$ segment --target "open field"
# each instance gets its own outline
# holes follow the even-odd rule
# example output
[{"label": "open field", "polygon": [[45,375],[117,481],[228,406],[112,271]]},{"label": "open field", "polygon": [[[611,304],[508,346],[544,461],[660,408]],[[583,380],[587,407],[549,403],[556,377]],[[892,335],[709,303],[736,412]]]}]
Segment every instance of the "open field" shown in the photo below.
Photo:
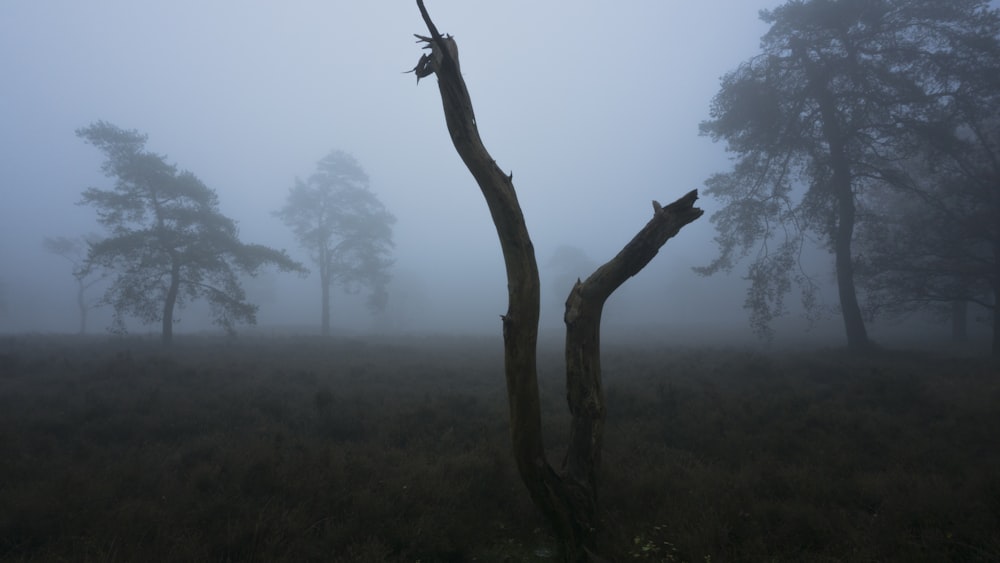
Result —
[{"label": "open field", "polygon": [[[7,561],[546,561],[551,542],[516,475],[508,449],[501,343],[498,338],[414,337],[393,339],[181,336],[169,351],[153,340],[43,336],[0,336],[0,559]],[[743,561],[1000,561],[1000,372],[990,360],[890,353],[854,360],[833,349],[765,354],[742,348],[612,346],[603,351],[608,418],[601,488],[605,551],[617,560],[706,562]],[[547,443],[556,461],[568,431],[558,345],[541,350],[542,394]]]}]

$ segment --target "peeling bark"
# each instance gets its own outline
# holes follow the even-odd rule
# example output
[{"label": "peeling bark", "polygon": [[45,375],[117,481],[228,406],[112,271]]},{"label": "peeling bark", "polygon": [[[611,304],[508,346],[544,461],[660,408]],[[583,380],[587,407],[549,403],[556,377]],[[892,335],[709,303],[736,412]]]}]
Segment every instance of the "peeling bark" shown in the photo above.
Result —
[{"label": "peeling bark", "polygon": [[480,138],[471,101],[458,64],[458,47],[453,37],[440,35],[420,0],[416,1],[431,36],[416,36],[431,53],[423,55],[412,71],[419,79],[436,73],[447,125],[454,147],[479,185],[488,206],[499,237],[506,268],[509,297],[507,313],[502,317],[507,385],[513,453],[521,477],[533,501],[551,525],[560,544],[562,560],[569,562],[603,561],[596,553],[595,532],[598,527],[597,498],[597,476],[602,446],[605,411],[600,368],[600,320],[605,301],[625,280],[639,272],[680,229],[704,213],[693,206],[698,194],[694,190],[666,207],[654,201],[653,218],[615,257],[573,287],[566,302],[565,321],[567,328],[566,344],[567,394],[572,420],[569,448],[559,472],[547,461],[542,440],[536,360],[539,307],[539,277],[533,246],[512,184],[513,174],[505,174],[491,157]]}]

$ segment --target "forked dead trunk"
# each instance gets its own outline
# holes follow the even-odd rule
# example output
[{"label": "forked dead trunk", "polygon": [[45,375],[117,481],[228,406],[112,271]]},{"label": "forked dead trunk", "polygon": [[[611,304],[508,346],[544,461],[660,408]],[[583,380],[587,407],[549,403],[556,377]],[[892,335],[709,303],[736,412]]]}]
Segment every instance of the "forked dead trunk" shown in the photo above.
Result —
[{"label": "forked dead trunk", "polygon": [[693,190],[665,208],[653,201],[653,218],[615,257],[573,288],[566,303],[565,321],[567,326],[566,348],[568,404],[572,415],[571,436],[566,456],[560,471],[552,467],[546,458],[542,440],[536,358],[539,311],[539,278],[534,252],[512,182],[512,174],[504,174],[486,150],[479,135],[470,98],[459,68],[457,44],[451,36],[441,36],[431,20],[421,0],[416,1],[431,36],[417,36],[431,52],[423,56],[413,70],[419,79],[436,73],[448,129],[456,150],[476,180],[486,200],[500,240],[506,268],[509,294],[508,312],[503,316],[506,376],[514,457],[521,477],[533,501],[550,523],[558,540],[564,562],[601,562],[596,550],[595,533],[598,527],[597,498],[597,474],[601,454],[605,413],[600,366],[600,323],[604,301],[626,280],[640,271],[657,253],[664,243],[684,226],[701,216],[703,211],[693,206],[698,194]]}]

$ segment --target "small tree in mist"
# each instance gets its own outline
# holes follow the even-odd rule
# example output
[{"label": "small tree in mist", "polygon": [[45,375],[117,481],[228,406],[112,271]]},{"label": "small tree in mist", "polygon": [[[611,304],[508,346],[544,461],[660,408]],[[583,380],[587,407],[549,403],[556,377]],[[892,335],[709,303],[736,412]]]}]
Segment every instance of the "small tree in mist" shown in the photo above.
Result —
[{"label": "small tree in mist", "polygon": [[771,27],[761,40],[762,52],[722,78],[722,87],[712,102],[711,119],[702,124],[702,133],[727,142],[727,149],[737,155],[733,171],[710,177],[707,192],[723,201],[723,208],[712,216],[718,232],[719,257],[697,272],[705,274],[731,270],[738,261],[756,251],[747,275],[751,284],[746,302],[754,329],[768,335],[770,320],[784,312],[784,299],[794,284],[800,285],[807,310],[816,306],[816,283],[801,269],[799,259],[814,237],[834,255],[839,301],[849,348],[856,350],[868,348],[869,342],[855,286],[855,258],[852,251],[859,199],[872,190],[888,189],[900,158],[908,158],[922,144],[917,131],[943,100],[961,90],[962,83],[950,80],[949,68],[969,54],[981,62],[989,59],[972,51],[993,33],[994,14],[985,0],[873,0],[869,1],[795,0],[760,15]]},{"label": "small tree in mist", "polygon": [[109,230],[107,237],[90,245],[83,276],[97,269],[108,272],[112,280],[101,301],[114,307],[113,330],[125,331],[124,316],[132,315],[145,322],[161,322],[163,343],[172,342],[175,310],[196,299],[207,299],[216,323],[231,333],[237,323],[255,324],[257,306],[247,300],[239,277],[241,273],[252,276],[265,266],[273,266],[283,271],[302,271],[303,267],[281,251],[257,244],[245,244],[239,240],[236,222],[219,212],[217,194],[190,172],[178,170],[161,156],[145,150],[146,135],[101,121],[77,131],[77,135],[103,152],[106,158],[102,168],[106,175],[117,179],[113,189],[87,188],[80,203],[96,208],[99,222]]},{"label": "small tree in mist", "polygon": [[88,311],[99,305],[86,298],[86,294],[89,288],[106,278],[106,272],[91,270],[87,269],[87,257],[90,245],[99,242],[100,238],[96,233],[71,238],[67,237],[46,237],[43,241],[44,248],[51,253],[66,259],[72,265],[72,275],[77,284],[76,299],[79,315],[79,334],[85,334],[87,330]]},{"label": "small tree in mist", "polygon": [[368,306],[374,311],[383,311],[388,296],[386,288],[390,278],[393,225],[397,221],[370,189],[368,176],[355,158],[346,152],[334,150],[317,163],[316,171],[305,181],[297,178],[290,189],[284,206],[274,214],[292,230],[318,270],[321,288],[321,334],[330,335],[330,292],[336,285],[352,293],[364,288],[369,289]]},{"label": "small tree in mist", "polygon": [[858,274],[871,311],[897,313],[927,308],[950,311],[954,338],[964,339],[968,303],[976,303],[993,313],[993,354],[1000,357],[1000,318],[996,313],[1000,297],[1000,12],[979,1],[958,3],[972,10],[953,33],[952,42],[928,88],[933,101],[918,121],[906,124],[916,150],[900,159],[895,169],[881,178],[894,189],[867,193],[860,203],[866,217],[858,234]]},{"label": "small tree in mist", "polygon": [[596,532],[599,526],[597,506],[597,476],[601,457],[605,411],[600,362],[600,320],[605,301],[623,282],[643,269],[667,241],[703,213],[693,206],[698,194],[693,191],[666,207],[654,201],[652,219],[616,256],[571,288],[565,307],[567,396],[572,419],[567,452],[559,470],[548,462],[543,444],[536,359],[540,308],[540,280],[534,250],[512,182],[513,175],[504,174],[481,141],[470,97],[460,70],[457,44],[451,36],[441,36],[429,16],[421,0],[416,1],[431,36],[419,38],[431,52],[422,56],[414,70],[418,78],[436,74],[447,126],[456,150],[478,184],[488,206],[499,237],[506,268],[509,305],[502,322],[505,351],[505,368],[513,450],[517,467],[533,501],[551,525],[559,543],[562,559],[568,562],[602,561],[597,552]]}]

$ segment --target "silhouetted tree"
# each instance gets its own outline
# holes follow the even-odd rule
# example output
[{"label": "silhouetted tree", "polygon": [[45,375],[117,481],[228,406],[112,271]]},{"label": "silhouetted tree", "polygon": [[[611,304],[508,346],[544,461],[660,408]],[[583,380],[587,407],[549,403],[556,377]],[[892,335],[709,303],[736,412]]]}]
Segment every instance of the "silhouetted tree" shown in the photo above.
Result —
[{"label": "silhouetted tree", "polygon": [[480,187],[499,235],[507,276],[509,307],[502,319],[505,354],[505,369],[513,450],[519,472],[534,502],[549,521],[559,541],[562,559],[569,562],[601,561],[596,552],[595,534],[597,527],[597,472],[601,458],[605,411],[601,377],[599,334],[604,301],[628,278],[638,273],[681,228],[700,217],[703,212],[693,206],[698,194],[694,190],[668,206],[653,202],[653,218],[617,255],[571,289],[565,308],[567,392],[572,421],[568,448],[560,471],[548,463],[542,439],[536,362],[540,300],[539,275],[533,248],[512,182],[512,175],[505,174],[486,150],[480,137],[470,97],[460,70],[457,45],[452,37],[439,34],[421,0],[416,1],[431,36],[419,37],[431,52],[422,56],[414,70],[418,78],[436,74],[448,129],[456,150]]},{"label": "silhouetted tree", "polygon": [[93,234],[72,238],[66,237],[46,237],[43,241],[43,245],[46,250],[69,261],[72,267],[72,274],[77,284],[76,300],[79,313],[79,334],[85,334],[87,330],[87,323],[88,311],[98,305],[85,298],[88,289],[104,279],[106,273],[86,269],[87,257],[90,245],[100,241],[100,236]]},{"label": "silhouetted tree", "polygon": [[698,272],[706,275],[730,269],[756,247],[757,253],[749,267],[750,286],[746,302],[754,329],[768,335],[770,319],[784,312],[784,298],[794,283],[800,286],[807,309],[814,307],[816,283],[799,267],[799,257],[812,234],[833,254],[840,305],[849,348],[859,350],[870,345],[855,287],[853,245],[858,199],[869,190],[884,189],[898,159],[910,156],[919,144],[914,132],[939,101],[961,86],[942,79],[958,46],[980,41],[988,3],[980,0],[795,0],[760,15],[771,27],[761,42],[762,52],[722,78],[722,87],[711,103],[711,120],[702,123],[702,133],[727,142],[727,149],[738,156],[732,172],[713,175],[706,183],[709,193],[723,201],[724,207],[713,215],[721,255]]},{"label": "silhouetted tree", "polygon": [[[865,311],[870,318],[881,316],[894,318],[918,311],[929,311],[938,317],[952,319],[953,339],[962,340],[966,337],[967,303],[972,302],[991,308],[988,297],[992,292],[989,281],[992,271],[991,248],[974,238],[975,223],[956,223],[949,210],[904,192],[891,191],[864,200],[861,212],[864,218],[857,232],[856,251],[856,272],[859,288],[863,290]],[[953,199],[955,195],[943,186],[928,196]]]},{"label": "silhouetted tree", "polygon": [[[965,337],[966,303],[975,303],[991,311],[994,320],[993,353],[1000,356],[1000,325],[997,321],[996,304],[1000,295],[1000,129],[1000,120],[996,116],[972,123],[964,120],[928,128],[926,151],[908,163],[893,180],[896,191],[869,196],[864,202],[869,218],[859,232],[859,281],[866,292],[869,309],[873,312],[903,313],[931,306],[950,305],[954,338],[961,339]],[[979,112],[947,112],[949,120],[961,116],[986,115],[1000,107],[1000,83],[980,100]],[[982,75],[996,81],[1000,68]]]},{"label": "silhouetted tree", "polygon": [[81,203],[96,207],[99,222],[110,230],[107,237],[91,245],[84,274],[96,269],[108,271],[113,278],[101,301],[115,308],[113,330],[124,331],[124,316],[133,315],[145,322],[161,322],[163,343],[171,343],[175,309],[194,299],[207,299],[216,323],[231,333],[237,323],[255,324],[257,306],[246,299],[238,274],[254,275],[261,267],[274,266],[283,271],[302,271],[303,267],[280,251],[262,245],[241,243],[236,223],[219,212],[217,194],[191,173],[167,164],[164,157],[145,150],[146,135],[101,121],[77,131],[77,135],[102,151],[107,159],[101,167],[107,176],[116,178],[115,188],[108,190],[91,187],[84,191]]},{"label": "silhouetted tree", "polygon": [[374,312],[384,309],[388,295],[386,288],[390,278],[393,216],[370,189],[368,176],[354,157],[344,151],[333,151],[317,163],[317,170],[305,181],[297,179],[288,194],[285,205],[275,213],[293,232],[301,245],[307,250],[311,262],[318,268],[321,287],[321,332],[325,336],[330,334],[330,291],[336,284],[352,293],[363,287],[370,290],[368,305]]}]

